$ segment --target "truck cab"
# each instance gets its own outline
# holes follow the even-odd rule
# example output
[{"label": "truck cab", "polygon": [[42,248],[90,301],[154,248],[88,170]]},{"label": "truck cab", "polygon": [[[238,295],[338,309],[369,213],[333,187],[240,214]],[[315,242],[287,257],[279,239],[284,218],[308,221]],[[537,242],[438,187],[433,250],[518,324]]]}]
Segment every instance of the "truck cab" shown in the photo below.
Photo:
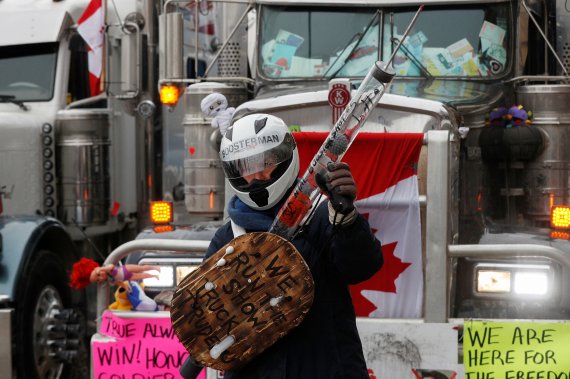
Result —
[{"label": "truck cab", "polygon": [[0,260],[0,312],[2,316],[1,365],[6,377],[31,378],[54,378],[86,375],[89,366],[87,338],[95,328],[95,312],[94,289],[74,290],[68,284],[72,265],[84,256],[101,262],[114,246],[134,238],[139,228],[139,216],[146,212],[150,190],[145,184],[146,147],[144,126],[153,122],[152,112],[142,117],[134,109],[141,102],[153,106],[147,87],[142,88],[142,77],[147,80],[154,67],[146,65],[144,76],[142,66],[143,26],[122,17],[130,13],[141,16],[145,11],[139,2],[124,2],[107,15],[105,34],[106,48],[102,84],[96,97],[90,93],[88,46],[77,30],[77,23],[90,1],[37,1],[23,2],[7,0],[0,4],[0,226],[2,256]]},{"label": "truck cab", "polygon": [[[557,248],[563,257],[568,248],[563,227],[552,222],[553,214],[567,207],[564,163],[569,159],[556,141],[564,141],[568,96],[565,30],[569,22],[560,2],[527,3],[514,1],[425,2],[417,21],[399,50],[393,53],[420,4],[407,1],[393,3],[377,2],[328,3],[323,1],[299,2],[264,0],[243,9],[249,22],[235,27],[234,41],[247,56],[247,70],[254,82],[245,82],[244,90],[249,100],[237,106],[234,120],[251,113],[260,112],[275,114],[302,131],[328,131],[331,127],[330,89],[339,81],[355,91],[373,62],[391,60],[397,76],[362,131],[394,133],[449,130],[452,150],[448,175],[451,184],[448,244],[453,245],[501,245],[513,255],[506,260],[490,253],[489,263],[467,257],[452,258],[450,302],[440,317],[497,317],[551,319],[567,318],[569,299],[560,291],[566,280],[565,268],[549,258],[529,258],[508,246],[513,243]],[[536,274],[543,284],[540,294],[525,292],[515,294],[514,282],[504,283],[509,289],[498,295],[491,290],[476,289],[480,271],[514,278],[519,272]],[[492,124],[492,113],[497,107],[525,114],[529,120],[515,129],[508,120],[502,120],[502,129]],[[190,84],[186,91],[190,113],[199,114],[197,91],[205,85],[197,80],[181,81]],[[429,173],[419,164],[420,195],[424,195]],[[204,77],[202,81],[224,81],[220,78]]]},{"label": "truck cab", "polygon": [[[441,319],[477,317],[502,318],[567,319],[569,299],[559,290],[565,287],[566,268],[548,257],[522,257],[510,244],[556,247],[563,256],[568,253],[568,242],[551,220],[555,208],[567,206],[563,164],[567,158],[554,141],[563,141],[568,96],[566,55],[563,27],[569,23],[559,1],[531,5],[517,1],[473,2],[426,3],[412,30],[391,61],[397,76],[362,130],[395,133],[409,131],[450,130],[450,135],[458,137],[459,149],[449,168],[451,191],[448,244],[455,245],[501,245],[513,255],[508,258],[489,255],[489,261],[471,257],[452,258],[450,302]],[[355,89],[372,63],[389,59],[420,4],[409,2],[362,4],[328,4],[317,2],[298,4],[261,0],[257,9],[257,31],[252,71],[256,79],[253,99],[237,108],[234,118],[254,112],[270,112],[305,130],[330,130],[330,120],[326,116],[329,82],[336,78],[348,78]],[[490,136],[498,129],[491,125],[491,112],[498,107],[510,108],[514,105],[531,113],[533,118],[520,129],[503,124],[504,137]],[[482,272],[509,276],[508,290],[484,289]],[[520,274],[540,278],[543,287],[530,289],[515,289],[515,278]],[[428,182],[430,173],[423,172],[418,180]],[[501,149],[506,155],[492,155],[493,148]]]},{"label": "truck cab", "polygon": [[[461,333],[467,319],[568,322],[570,298],[562,289],[569,285],[570,247],[566,226],[552,218],[567,207],[566,152],[563,148],[568,125],[566,105],[570,91],[567,80],[567,53],[564,28],[568,23],[562,2],[546,1],[529,5],[519,1],[439,1],[417,2],[353,1],[347,2],[258,0],[231,3],[234,24],[223,26],[230,32],[216,44],[202,45],[185,36],[181,21],[190,12],[197,31],[203,14],[215,18],[216,11],[228,11],[219,1],[206,9],[164,6],[166,38],[159,86],[175,85],[181,89],[183,102],[170,105],[174,112],[182,112],[178,135],[185,135],[184,159],[172,160],[169,170],[181,174],[185,197],[174,197],[174,181],[163,189],[172,195],[176,208],[187,214],[218,201],[221,170],[216,165],[216,136],[200,109],[200,100],[213,91],[225,94],[236,109],[232,120],[254,113],[271,113],[281,118],[294,130],[310,133],[327,133],[339,118],[330,95],[341,86],[353,95],[371,66],[378,61],[390,61],[397,75],[361,131],[373,134],[423,134],[425,141],[417,165],[421,228],[420,306],[412,313],[397,312],[382,318],[370,316],[359,318],[372,368],[380,345],[372,336],[389,329],[389,323],[447,325],[457,332],[451,336],[456,374],[462,372]],[[149,251],[135,259],[153,258],[145,262],[187,266],[189,261],[158,262],[157,233],[148,237]],[[407,26],[420,6],[424,6],[411,32],[395,53]],[[528,121],[518,125],[509,123],[516,112],[524,110]],[[498,107],[514,113],[495,124],[494,112]],[[171,269],[169,290],[174,290],[183,276]],[[207,141],[215,146],[208,152],[192,149]],[[226,72],[228,56],[238,67],[237,71]],[[178,60],[169,60],[169,51],[184,51]],[[204,72],[197,70],[199,60],[204,60]],[[179,40],[168,36],[181,37],[179,47],[168,45]],[[186,52],[182,47],[195,46],[196,52]],[[224,219],[223,206],[214,218]],[[225,186],[224,200],[232,195]]]}]

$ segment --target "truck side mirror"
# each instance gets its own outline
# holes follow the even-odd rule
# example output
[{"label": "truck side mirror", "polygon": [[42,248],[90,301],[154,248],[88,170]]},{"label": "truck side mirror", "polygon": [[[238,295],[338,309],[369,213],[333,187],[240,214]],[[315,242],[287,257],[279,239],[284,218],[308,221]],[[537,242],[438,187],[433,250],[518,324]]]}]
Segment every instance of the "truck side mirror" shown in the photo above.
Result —
[{"label": "truck side mirror", "polygon": [[142,90],[142,68],[143,64],[142,49],[142,39],[141,26],[138,22],[131,21],[127,18],[124,24],[124,29],[125,34],[121,37],[121,91],[122,95],[118,98],[129,99],[136,98]]},{"label": "truck side mirror", "polygon": [[177,12],[171,12],[165,13],[159,16],[159,58],[159,80],[183,79],[183,19],[181,13]]}]

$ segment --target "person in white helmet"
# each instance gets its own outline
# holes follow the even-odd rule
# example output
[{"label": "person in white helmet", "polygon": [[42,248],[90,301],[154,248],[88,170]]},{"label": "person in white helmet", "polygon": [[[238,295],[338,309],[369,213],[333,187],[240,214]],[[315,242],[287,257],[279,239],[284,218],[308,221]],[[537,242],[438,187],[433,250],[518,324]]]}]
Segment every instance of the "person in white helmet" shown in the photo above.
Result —
[{"label": "person in white helmet", "polygon": [[[224,379],[369,379],[356,324],[355,315],[348,286],[368,279],[381,268],[383,261],[380,242],[374,237],[365,218],[358,213],[353,204],[356,197],[356,186],[348,165],[339,161],[329,166],[329,171],[319,182],[325,192],[332,198],[343,196],[343,208],[335,209],[328,200],[320,203],[310,220],[291,241],[308,264],[315,282],[315,295],[311,309],[301,324],[239,370],[224,373]],[[243,233],[268,230],[282,205],[295,185],[299,172],[299,158],[295,141],[286,124],[279,118],[266,114],[252,114],[237,120],[227,131],[221,142],[220,155],[225,175],[236,194],[228,203],[228,213],[231,220],[217,231],[205,256],[209,257],[234,238]]]}]

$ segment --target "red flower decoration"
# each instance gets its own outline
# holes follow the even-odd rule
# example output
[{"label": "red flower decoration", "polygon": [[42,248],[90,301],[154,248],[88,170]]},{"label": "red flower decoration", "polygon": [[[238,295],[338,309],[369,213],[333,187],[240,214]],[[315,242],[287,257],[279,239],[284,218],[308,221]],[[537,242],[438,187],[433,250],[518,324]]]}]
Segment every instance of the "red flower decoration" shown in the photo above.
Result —
[{"label": "red flower decoration", "polygon": [[69,283],[70,287],[77,289],[82,289],[86,287],[90,284],[90,275],[94,269],[100,266],[97,262],[91,259],[87,258],[81,258],[78,262],[74,263],[72,269],[70,276],[70,281]]}]

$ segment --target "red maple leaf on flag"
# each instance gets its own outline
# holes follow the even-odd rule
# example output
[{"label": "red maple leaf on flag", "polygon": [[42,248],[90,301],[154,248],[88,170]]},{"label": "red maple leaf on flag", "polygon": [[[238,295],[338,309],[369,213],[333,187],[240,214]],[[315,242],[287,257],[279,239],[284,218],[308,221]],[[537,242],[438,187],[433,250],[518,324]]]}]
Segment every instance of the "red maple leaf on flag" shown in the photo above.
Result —
[{"label": "red maple leaf on flag", "polygon": [[404,262],[394,255],[397,242],[393,242],[382,246],[382,250],[384,263],[381,269],[369,279],[356,285],[350,286],[350,290],[355,310],[357,316],[366,317],[372,312],[377,309],[376,305],[371,302],[361,294],[363,290],[367,290],[396,293],[396,287],[395,282],[399,275],[409,267],[411,263]]}]

